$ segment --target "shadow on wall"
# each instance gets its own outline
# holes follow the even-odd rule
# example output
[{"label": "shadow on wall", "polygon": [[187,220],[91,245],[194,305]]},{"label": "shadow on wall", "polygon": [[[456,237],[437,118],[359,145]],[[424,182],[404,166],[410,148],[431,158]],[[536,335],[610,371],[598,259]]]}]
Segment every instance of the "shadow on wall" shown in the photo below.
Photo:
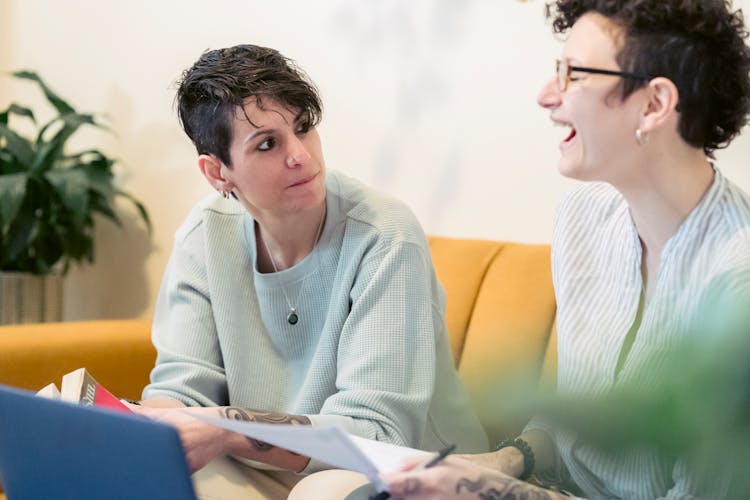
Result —
[{"label": "shadow on wall", "polygon": [[168,168],[176,144],[183,143],[179,128],[151,122],[141,123],[137,103],[115,83],[108,91],[103,108],[107,110],[108,122],[114,133],[103,137],[103,148],[119,160],[116,169],[119,185],[125,186],[144,203],[152,219],[153,232],[150,236],[132,206],[124,200],[117,201],[117,212],[123,224],[119,227],[104,219],[97,221],[95,240],[95,264],[72,269],[65,282],[64,309],[64,321],[99,319],[135,318],[148,316],[155,302],[148,263],[160,253],[159,234],[169,222],[174,202],[168,195],[175,190],[185,176]]},{"label": "shadow on wall", "polygon": [[[98,319],[114,319],[142,317],[152,301],[149,291],[146,269],[146,259],[151,253],[153,249],[151,238],[138,215],[134,212],[117,210],[122,224],[121,228],[105,219],[99,218],[95,231],[95,255],[93,264],[73,267],[65,278],[63,318],[67,321]],[[119,203],[118,209],[123,208],[123,204]]]},{"label": "shadow on wall", "polygon": [[[125,178],[123,181],[129,181],[130,174],[136,174],[142,178],[137,179],[137,184],[146,184],[143,178],[156,172],[166,164],[175,144],[182,144],[185,140],[177,123],[176,113],[174,120],[166,125],[159,123],[148,123],[138,126],[139,120],[138,107],[149,105],[143,102],[134,102],[130,94],[123,90],[121,86],[114,84],[105,99],[105,106],[112,118],[112,124],[115,134],[110,136],[106,146],[108,150],[114,151],[121,160]],[[164,102],[171,103],[174,91],[164,89]]]},{"label": "shadow on wall", "polygon": [[151,294],[147,263],[148,258],[156,249],[154,243],[163,217],[150,192],[151,177],[169,154],[170,144],[174,143],[172,131],[154,124],[137,127],[137,112],[132,99],[118,85],[113,85],[106,98],[107,119],[114,133],[103,138],[103,149],[112,153],[119,161],[115,169],[119,185],[128,187],[144,204],[152,219],[153,233],[149,234],[134,208],[125,200],[118,200],[116,209],[123,226],[118,226],[105,219],[98,219],[95,234],[95,257],[93,265],[79,266],[71,270],[65,282],[63,319],[67,321],[102,319],[136,318],[147,316],[155,299]]}]

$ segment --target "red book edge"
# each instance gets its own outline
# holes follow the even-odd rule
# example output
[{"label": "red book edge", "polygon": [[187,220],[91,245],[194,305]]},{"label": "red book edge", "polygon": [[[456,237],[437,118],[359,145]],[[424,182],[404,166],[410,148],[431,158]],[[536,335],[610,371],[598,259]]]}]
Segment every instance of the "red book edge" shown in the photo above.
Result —
[{"label": "red book edge", "polygon": [[100,384],[85,370],[83,383],[81,389],[81,396],[80,400],[82,404],[90,406],[102,406],[120,411],[131,412],[131,410],[126,406],[115,396]]}]

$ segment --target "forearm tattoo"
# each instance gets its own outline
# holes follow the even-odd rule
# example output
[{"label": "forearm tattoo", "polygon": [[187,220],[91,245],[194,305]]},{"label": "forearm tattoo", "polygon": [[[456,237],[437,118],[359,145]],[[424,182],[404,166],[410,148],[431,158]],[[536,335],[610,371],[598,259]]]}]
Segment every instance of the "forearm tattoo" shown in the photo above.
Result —
[{"label": "forearm tattoo", "polygon": [[[223,417],[229,419],[263,423],[305,425],[310,425],[310,419],[304,416],[244,409],[236,407],[227,407],[223,409]],[[257,451],[267,451],[275,447],[263,441],[251,438],[246,438]],[[296,453],[288,452],[296,455]]]},{"label": "forearm tattoo", "polygon": [[513,478],[507,478],[486,474],[482,474],[475,482],[465,477],[456,482],[455,494],[459,494],[465,489],[471,493],[476,493],[478,499],[485,500],[549,500],[554,498],[551,493],[543,489]]}]

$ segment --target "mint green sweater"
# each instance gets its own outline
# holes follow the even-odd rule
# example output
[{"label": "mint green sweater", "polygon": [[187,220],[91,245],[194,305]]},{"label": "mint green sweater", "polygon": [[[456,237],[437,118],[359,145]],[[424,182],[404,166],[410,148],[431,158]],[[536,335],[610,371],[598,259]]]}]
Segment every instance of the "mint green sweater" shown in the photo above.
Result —
[{"label": "mint green sweater", "polygon": [[[487,451],[487,440],[454,368],[444,320],[445,294],[434,273],[427,240],[416,218],[403,203],[377,194],[351,178],[330,171],[327,178],[327,215],[323,231],[313,252],[295,266],[277,273],[262,274],[257,271],[254,220],[238,203],[213,195],[197,205],[176,233],[174,250],[167,267],[155,312],[152,337],[159,355],[143,397],[169,396],[189,405],[226,405],[307,415],[313,425],[336,424],[361,437],[430,450],[455,442],[459,452]],[[280,283],[298,311],[299,321],[295,326],[287,323],[288,306]],[[321,466],[311,464],[308,472]]]}]

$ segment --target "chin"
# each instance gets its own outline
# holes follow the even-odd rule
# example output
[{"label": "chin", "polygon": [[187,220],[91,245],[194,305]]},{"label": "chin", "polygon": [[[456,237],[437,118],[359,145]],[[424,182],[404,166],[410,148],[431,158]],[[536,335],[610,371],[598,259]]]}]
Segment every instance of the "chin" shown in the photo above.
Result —
[{"label": "chin", "polygon": [[596,175],[595,174],[596,169],[592,167],[590,162],[586,163],[581,157],[572,158],[563,156],[558,160],[557,169],[560,174],[567,178],[583,181],[588,181],[595,180]]},{"label": "chin", "polygon": [[571,162],[563,158],[558,161],[557,168],[558,172],[563,176],[567,178],[582,180],[580,175],[581,173],[581,168],[577,163]]}]

